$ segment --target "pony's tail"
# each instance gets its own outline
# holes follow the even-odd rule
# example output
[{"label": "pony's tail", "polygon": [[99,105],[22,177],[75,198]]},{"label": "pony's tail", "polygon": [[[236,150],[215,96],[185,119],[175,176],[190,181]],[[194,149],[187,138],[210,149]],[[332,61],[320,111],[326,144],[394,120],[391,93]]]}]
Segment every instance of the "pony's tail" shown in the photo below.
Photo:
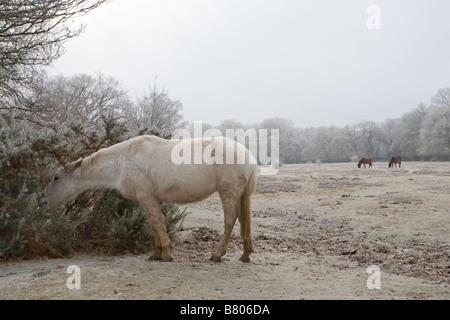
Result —
[{"label": "pony's tail", "polygon": [[240,229],[240,235],[242,239],[247,240],[251,240],[251,203],[250,199],[251,195],[255,192],[256,187],[257,175],[257,166],[255,165],[251,174],[249,180],[242,196],[241,195],[239,212],[240,211],[238,216],[239,218],[241,228]]}]

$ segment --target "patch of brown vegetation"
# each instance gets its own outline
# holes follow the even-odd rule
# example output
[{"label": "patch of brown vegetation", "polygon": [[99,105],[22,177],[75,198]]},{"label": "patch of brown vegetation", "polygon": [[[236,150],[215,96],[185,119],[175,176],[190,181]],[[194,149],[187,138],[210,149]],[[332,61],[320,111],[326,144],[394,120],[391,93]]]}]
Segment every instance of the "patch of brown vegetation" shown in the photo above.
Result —
[{"label": "patch of brown vegetation", "polygon": [[28,241],[25,245],[24,252],[22,258],[27,260],[36,258],[37,257],[43,259],[54,258],[58,258],[62,256],[53,248],[48,244],[41,241],[33,238]]}]

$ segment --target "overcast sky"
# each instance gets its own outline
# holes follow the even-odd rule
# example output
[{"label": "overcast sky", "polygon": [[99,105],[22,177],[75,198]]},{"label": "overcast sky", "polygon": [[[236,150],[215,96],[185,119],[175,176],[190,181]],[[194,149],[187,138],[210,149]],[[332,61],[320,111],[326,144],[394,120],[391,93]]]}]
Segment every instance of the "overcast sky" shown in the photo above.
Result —
[{"label": "overcast sky", "polygon": [[[450,87],[450,1],[446,0],[173,0],[114,0],[81,19],[86,23],[86,33],[66,43],[66,54],[54,64],[54,72],[65,74],[100,72],[114,77],[134,96],[141,95],[158,75],[158,83],[166,88],[171,98],[181,101],[184,108],[183,117],[188,121],[198,120],[215,125],[226,119],[235,119],[249,125],[276,116],[291,119],[297,127],[343,126],[365,120],[381,122],[389,118],[398,118],[422,102],[427,104],[439,88]],[[377,5],[380,10],[380,29],[369,30],[367,20],[376,17],[366,11],[370,5]]]}]

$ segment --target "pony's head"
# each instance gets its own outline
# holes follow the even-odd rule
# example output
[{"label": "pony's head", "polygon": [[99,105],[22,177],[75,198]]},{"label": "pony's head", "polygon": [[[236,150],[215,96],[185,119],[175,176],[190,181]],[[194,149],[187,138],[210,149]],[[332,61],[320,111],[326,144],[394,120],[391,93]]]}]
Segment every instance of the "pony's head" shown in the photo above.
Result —
[{"label": "pony's head", "polygon": [[84,160],[80,159],[79,160],[71,163],[68,166],[59,168],[54,176],[54,177],[47,187],[46,190],[46,198],[41,200],[39,203],[40,208],[52,209],[60,205],[65,204],[76,197],[80,190],[81,165]]},{"label": "pony's head", "polygon": [[358,168],[361,168],[361,164],[363,163],[364,158],[360,160],[358,164]]}]

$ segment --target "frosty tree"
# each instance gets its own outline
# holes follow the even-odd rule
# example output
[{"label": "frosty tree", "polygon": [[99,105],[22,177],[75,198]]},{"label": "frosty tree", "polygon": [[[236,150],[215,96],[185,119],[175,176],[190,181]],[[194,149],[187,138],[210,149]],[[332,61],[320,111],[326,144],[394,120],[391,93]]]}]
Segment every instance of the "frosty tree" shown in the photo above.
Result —
[{"label": "frosty tree", "polygon": [[78,36],[83,31],[84,25],[76,25],[71,21],[76,17],[86,14],[109,0],[68,0],[64,1],[54,0],[0,0],[0,97],[16,97],[21,95],[20,88],[28,84],[39,71],[38,66],[48,65],[63,54],[64,50],[63,44],[69,39]]}]

